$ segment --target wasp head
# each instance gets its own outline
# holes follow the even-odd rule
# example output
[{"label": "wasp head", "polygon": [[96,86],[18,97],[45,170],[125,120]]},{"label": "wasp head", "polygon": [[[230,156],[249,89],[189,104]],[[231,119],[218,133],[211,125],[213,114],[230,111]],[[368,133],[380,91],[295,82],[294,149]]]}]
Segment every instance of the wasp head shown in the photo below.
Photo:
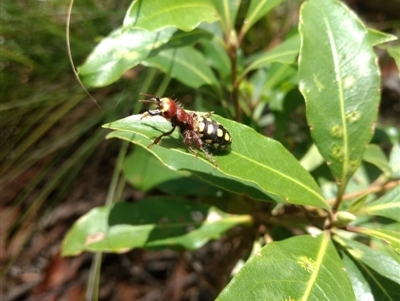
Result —
[{"label": "wasp head", "polygon": [[156,96],[146,100],[140,100],[140,102],[155,104],[157,109],[153,110],[147,110],[147,114],[153,116],[159,115],[167,119],[171,119],[172,118],[176,115],[177,109],[177,105],[174,100],[171,99],[166,97],[164,98],[160,98]]}]

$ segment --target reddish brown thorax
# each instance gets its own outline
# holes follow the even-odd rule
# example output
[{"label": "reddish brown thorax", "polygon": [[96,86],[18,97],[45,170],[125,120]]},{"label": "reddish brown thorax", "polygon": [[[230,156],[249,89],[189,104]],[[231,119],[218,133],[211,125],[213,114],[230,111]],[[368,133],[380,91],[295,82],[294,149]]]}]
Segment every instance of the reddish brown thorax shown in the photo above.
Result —
[{"label": "reddish brown thorax", "polygon": [[180,113],[180,111],[184,111],[171,99],[167,98],[162,98],[159,103],[157,103],[158,106],[160,110],[161,116],[162,116],[167,119],[172,119],[176,115]]},{"label": "reddish brown thorax", "polygon": [[179,127],[182,134],[186,130],[192,130],[196,127],[193,113],[189,113],[184,110],[181,106],[173,100],[169,98],[154,98],[144,102],[149,102],[157,104],[157,110],[148,110],[149,115],[159,115],[165,118],[171,122],[173,126]]}]

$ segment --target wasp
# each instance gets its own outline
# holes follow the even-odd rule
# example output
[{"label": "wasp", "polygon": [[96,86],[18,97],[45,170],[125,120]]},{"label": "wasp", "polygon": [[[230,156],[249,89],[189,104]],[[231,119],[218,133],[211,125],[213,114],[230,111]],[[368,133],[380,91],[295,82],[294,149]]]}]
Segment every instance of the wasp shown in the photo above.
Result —
[{"label": "wasp", "polygon": [[209,118],[213,112],[210,112],[200,116],[193,112],[188,112],[183,109],[182,105],[171,99],[166,97],[162,98],[155,96],[146,100],[139,100],[142,102],[155,104],[157,109],[153,110],[148,109],[142,116],[141,119],[142,119],[148,116],[161,116],[170,122],[172,126],[171,130],[162,134],[158,137],[148,146],[149,148],[160,142],[162,138],[172,134],[178,126],[184,142],[188,149],[198,157],[198,153],[195,148],[201,150],[209,160],[212,163],[218,168],[218,165],[216,161],[209,150],[211,149],[224,150],[228,149],[232,142],[232,137],[225,127],[213,119]]}]

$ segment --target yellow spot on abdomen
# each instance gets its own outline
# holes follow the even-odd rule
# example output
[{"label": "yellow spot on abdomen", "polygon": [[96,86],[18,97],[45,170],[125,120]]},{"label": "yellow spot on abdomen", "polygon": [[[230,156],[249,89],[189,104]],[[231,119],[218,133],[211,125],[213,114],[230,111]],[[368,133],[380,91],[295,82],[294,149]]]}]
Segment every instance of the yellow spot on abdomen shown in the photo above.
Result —
[{"label": "yellow spot on abdomen", "polygon": [[209,124],[207,130],[207,134],[209,134],[210,135],[213,131],[214,128],[213,128],[212,124]]}]

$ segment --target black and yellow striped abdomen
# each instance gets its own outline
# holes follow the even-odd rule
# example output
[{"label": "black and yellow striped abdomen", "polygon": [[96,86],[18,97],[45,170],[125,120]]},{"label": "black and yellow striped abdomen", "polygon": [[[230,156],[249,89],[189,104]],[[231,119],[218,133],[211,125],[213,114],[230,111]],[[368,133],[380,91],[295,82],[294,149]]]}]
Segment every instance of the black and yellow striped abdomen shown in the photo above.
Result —
[{"label": "black and yellow striped abdomen", "polygon": [[198,127],[197,131],[200,138],[207,146],[211,146],[217,149],[227,149],[231,145],[232,139],[231,135],[225,128],[225,127],[216,121],[209,118],[200,116],[198,119]]}]

